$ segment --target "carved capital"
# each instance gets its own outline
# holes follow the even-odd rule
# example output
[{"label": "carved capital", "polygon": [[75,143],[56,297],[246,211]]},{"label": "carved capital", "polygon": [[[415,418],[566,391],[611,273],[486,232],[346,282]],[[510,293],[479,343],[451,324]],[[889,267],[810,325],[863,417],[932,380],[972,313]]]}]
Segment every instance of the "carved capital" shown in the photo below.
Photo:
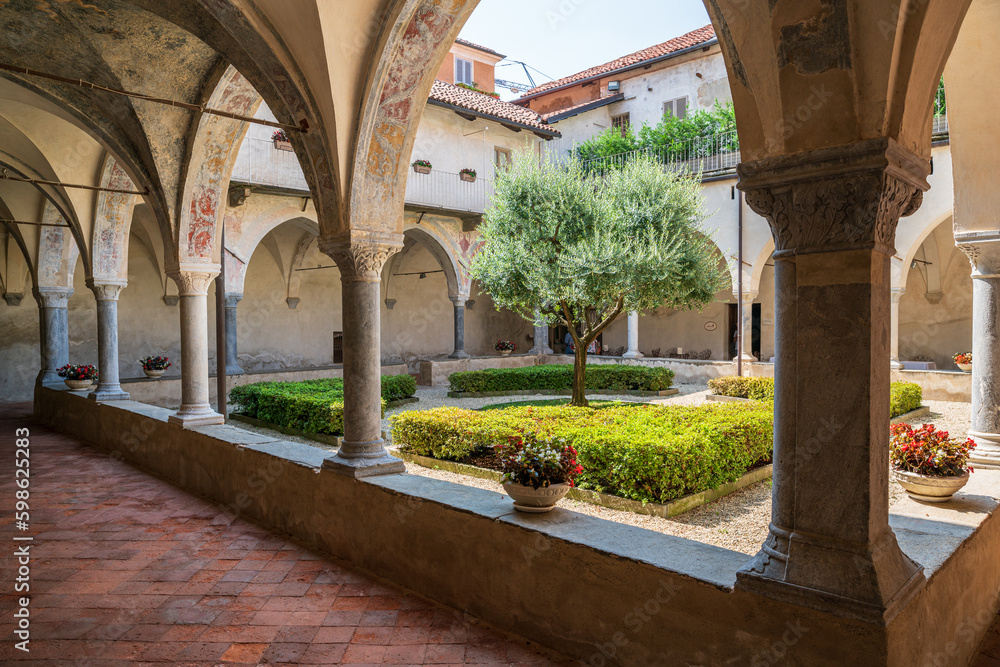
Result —
[{"label": "carved capital", "polygon": [[340,271],[343,280],[364,281],[380,281],[383,266],[390,256],[402,248],[402,235],[370,231],[366,232],[353,230],[347,234],[334,236],[322,236],[319,240],[319,248],[334,260]]},{"label": "carved capital", "polygon": [[926,163],[888,139],[880,139],[847,146],[741,164],[739,168],[741,189],[745,190],[748,206],[769,221],[777,252],[794,251],[798,253],[870,248],[890,255],[894,254],[894,236],[899,218],[914,213],[922,201],[922,192],[928,188],[925,178],[929,168]]},{"label": "carved capital", "polygon": [[18,306],[21,302],[23,298],[24,294],[17,292],[5,292],[3,297],[8,306]]},{"label": "carved capital", "polygon": [[[746,305],[751,305],[757,298],[759,294],[758,291],[750,290],[745,290],[743,293],[743,303]],[[740,300],[740,293],[734,290],[733,295],[734,299],[738,301]]]},{"label": "carved capital", "polygon": [[126,285],[126,283],[117,281],[111,282],[97,282],[93,279],[87,279],[86,284],[93,292],[97,301],[117,301],[121,291]]},{"label": "carved capital", "polygon": [[991,232],[956,232],[955,237],[956,245],[969,259],[972,269],[972,278],[993,278],[1000,277],[1000,230]]},{"label": "carved capital", "polygon": [[44,287],[36,289],[35,295],[42,307],[47,308],[67,308],[68,300],[72,295],[74,291],[70,288],[63,288]]},{"label": "carved capital", "polygon": [[168,275],[176,283],[180,296],[192,296],[207,295],[209,286],[221,270],[218,264],[202,264],[182,264],[176,269],[169,271]]},{"label": "carved capital", "polygon": [[239,293],[227,293],[225,296],[225,306],[228,308],[236,308],[239,301],[243,299],[243,294]]},{"label": "carved capital", "polygon": [[892,288],[890,291],[891,303],[898,304],[905,293],[905,288]]}]

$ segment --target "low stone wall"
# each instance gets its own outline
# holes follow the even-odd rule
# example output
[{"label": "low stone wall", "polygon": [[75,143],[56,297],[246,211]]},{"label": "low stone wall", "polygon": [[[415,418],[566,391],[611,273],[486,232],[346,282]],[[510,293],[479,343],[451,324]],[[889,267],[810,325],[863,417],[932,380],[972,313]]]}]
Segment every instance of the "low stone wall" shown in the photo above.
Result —
[{"label": "low stone wall", "polygon": [[399,474],[355,480],[321,468],[327,451],[221,425],[185,429],[166,421],[171,411],[126,400],[101,404],[66,391],[37,387],[35,397],[35,418],[57,429],[93,443],[134,464],[191,491],[213,499],[232,515],[243,515],[426,596],[593,665],[766,664],[818,667],[849,665],[968,665],[997,610],[1000,568],[992,567],[1000,547],[1000,519],[996,515],[1000,471],[979,470],[957,499],[936,508],[905,500],[889,519],[903,552],[924,565],[928,578],[887,623],[864,623],[807,607],[787,604],[734,588],[736,571],[748,562],[748,555],[560,509],[545,515],[516,513],[504,495],[414,475]]},{"label": "low stone wall", "polygon": [[[131,400],[162,407],[177,408],[181,401],[181,375],[171,375],[157,379],[143,378],[126,379],[121,381],[122,388],[129,394]],[[243,374],[227,376],[228,388],[264,381],[297,381],[328,378],[343,378],[343,366],[338,365],[326,367],[248,372]],[[408,373],[406,364],[392,364],[382,366],[382,375],[394,375]],[[217,406],[217,387],[214,374],[210,380],[210,401]]]},{"label": "low stone wall", "polygon": [[959,402],[971,402],[971,373],[951,371],[899,370],[891,370],[891,381],[915,382],[921,386],[923,399]]},{"label": "low stone wall", "polygon": [[420,376],[418,381],[420,385],[433,386],[448,386],[448,378],[453,372],[482,370],[492,368],[518,368],[532,366],[544,363],[539,355],[521,354],[512,354],[505,356],[472,357],[465,359],[439,359],[423,360],[419,361]]}]

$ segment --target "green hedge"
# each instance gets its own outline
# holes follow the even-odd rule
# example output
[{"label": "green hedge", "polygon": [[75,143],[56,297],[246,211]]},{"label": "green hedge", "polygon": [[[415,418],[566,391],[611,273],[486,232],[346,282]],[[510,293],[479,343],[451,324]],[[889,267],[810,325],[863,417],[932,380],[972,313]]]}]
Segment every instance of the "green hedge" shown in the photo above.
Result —
[{"label": "green hedge", "polygon": [[393,417],[393,440],[406,452],[458,461],[506,441],[511,435],[526,433],[563,438],[578,450],[578,460],[583,469],[577,485],[639,501],[664,502],[739,479],[752,464],[772,456],[772,413],[768,404],[727,404],[692,406],[663,406],[640,404],[593,409],[569,407],[526,407],[486,411],[446,408],[402,413]]},{"label": "green hedge", "polygon": [[[709,386],[714,394],[728,396],[761,400],[774,400],[774,379],[767,377],[748,377],[728,376],[709,380]],[[922,399],[922,389],[917,383],[893,382],[890,386],[890,403],[891,419],[921,407]]]},{"label": "green hedge", "polygon": [[[572,390],[573,365],[542,365],[521,368],[493,369],[452,373],[449,377],[451,392],[491,392],[525,390]],[[632,390],[659,391],[668,389],[672,386],[674,371],[667,369],[625,365],[602,365],[587,366],[585,380],[585,388],[593,390]]]},{"label": "green hedge", "polygon": [[[229,392],[230,401],[238,405],[242,413],[254,418],[288,428],[295,428],[305,432],[343,435],[343,381],[340,377],[296,382],[262,382],[235,387]],[[408,375],[394,375],[381,377],[381,386],[383,415],[386,402],[408,397],[415,393],[416,385],[414,378]]]}]

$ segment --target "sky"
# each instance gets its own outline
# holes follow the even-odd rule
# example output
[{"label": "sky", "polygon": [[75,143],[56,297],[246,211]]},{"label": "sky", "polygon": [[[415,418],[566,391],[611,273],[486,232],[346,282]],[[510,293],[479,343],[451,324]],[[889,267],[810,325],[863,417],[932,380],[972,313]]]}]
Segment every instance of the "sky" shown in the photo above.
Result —
[{"label": "sky", "polygon": [[[547,77],[531,71],[537,83],[560,78],[662,42],[711,23],[701,0],[482,0],[460,33],[462,38],[505,54],[510,59],[522,61],[544,73]],[[501,64],[496,71],[497,78],[529,83],[520,65]],[[505,100],[516,96],[497,87]]]}]

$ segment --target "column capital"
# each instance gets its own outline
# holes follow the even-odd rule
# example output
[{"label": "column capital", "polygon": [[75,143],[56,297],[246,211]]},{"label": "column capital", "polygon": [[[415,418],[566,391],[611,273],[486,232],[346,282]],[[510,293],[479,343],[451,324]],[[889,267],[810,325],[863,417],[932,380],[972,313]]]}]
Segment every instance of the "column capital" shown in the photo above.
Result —
[{"label": "column capital", "polygon": [[467,302],[469,299],[469,294],[460,294],[458,295],[449,295],[449,300],[451,300],[453,304],[457,306],[461,306],[465,307]]},{"label": "column capital", "polygon": [[897,305],[904,294],[905,294],[906,290],[905,288],[897,288],[891,288],[890,292],[891,302]]},{"label": "column capital", "polygon": [[373,282],[380,281],[382,268],[390,256],[401,249],[403,245],[403,236],[399,234],[377,231],[351,230],[343,234],[321,236],[318,245],[322,252],[331,257],[337,265],[341,273],[342,280]]},{"label": "column capital", "polygon": [[121,290],[128,284],[124,281],[107,281],[91,278],[87,278],[86,284],[93,292],[97,301],[118,301]]},{"label": "column capital", "polygon": [[68,300],[73,294],[73,289],[62,287],[40,287],[35,290],[35,294],[42,306],[46,308],[67,308]]},{"label": "column capital", "polygon": [[972,279],[1000,278],[1000,231],[980,231],[978,232],[955,232],[955,238],[956,246],[967,256],[972,267]]},{"label": "column capital", "polygon": [[233,308],[237,307],[238,302],[242,300],[244,295],[241,293],[226,293],[225,298],[225,306],[228,308]]},{"label": "column capital", "polygon": [[874,249],[893,256],[895,231],[899,218],[913,214],[921,204],[923,191],[928,190],[929,163],[886,137],[843,146],[742,163],[738,168],[740,178],[739,187],[746,192],[746,201],[753,210],[768,220],[775,240],[776,254],[822,252],[857,249]]},{"label": "column capital", "polygon": [[180,296],[198,296],[207,295],[209,286],[218,275],[221,269],[220,264],[196,263],[182,263],[177,267],[168,269],[167,274],[177,285]]},{"label": "column capital", "polygon": [[[759,292],[758,290],[745,290],[742,294],[744,304],[752,304],[755,299],[757,299]],[[740,300],[740,293],[734,290],[733,295],[734,299],[738,301]]]}]

